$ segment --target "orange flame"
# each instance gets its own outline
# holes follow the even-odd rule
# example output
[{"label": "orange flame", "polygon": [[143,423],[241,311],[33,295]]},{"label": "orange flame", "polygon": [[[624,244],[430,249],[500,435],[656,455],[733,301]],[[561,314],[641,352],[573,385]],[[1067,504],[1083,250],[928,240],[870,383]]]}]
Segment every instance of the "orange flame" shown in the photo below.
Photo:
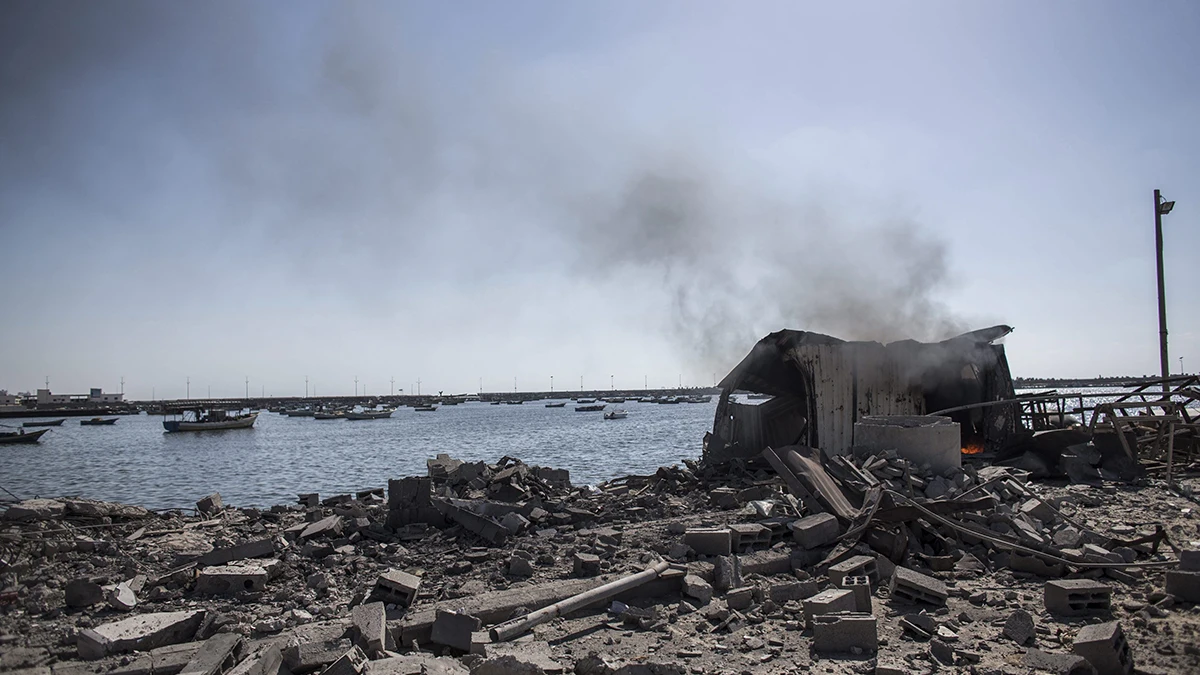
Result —
[{"label": "orange flame", "polygon": [[981,443],[973,441],[966,446],[962,447],[961,452],[963,454],[972,455],[984,453],[984,448]]}]

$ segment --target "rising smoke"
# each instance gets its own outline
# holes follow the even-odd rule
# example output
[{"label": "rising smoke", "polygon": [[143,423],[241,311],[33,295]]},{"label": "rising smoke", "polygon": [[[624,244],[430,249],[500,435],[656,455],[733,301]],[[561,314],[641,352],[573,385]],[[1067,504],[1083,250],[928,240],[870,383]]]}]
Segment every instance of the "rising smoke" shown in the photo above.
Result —
[{"label": "rising smoke", "polygon": [[770,177],[730,141],[674,128],[689,112],[677,110],[659,124],[631,121],[620,84],[635,71],[589,83],[567,63],[530,65],[493,54],[464,63],[452,50],[433,50],[396,6],[336,3],[306,22],[290,15],[265,16],[258,4],[9,2],[0,21],[0,186],[9,192],[43,181],[72,185],[74,198],[101,201],[133,222],[160,220],[163,214],[141,212],[138,192],[166,182],[204,194],[213,228],[256,231],[278,243],[272,254],[293,261],[298,278],[316,260],[338,260],[359,271],[353,284],[391,279],[397,266],[484,281],[497,266],[539,268],[556,259],[573,279],[604,283],[633,277],[636,292],[662,295],[661,327],[706,369],[724,370],[766,332],[786,327],[826,332],[848,339],[942,338],[964,328],[937,298],[949,281],[947,247],[910,219],[885,215],[851,216],[836,205],[766,187]]}]

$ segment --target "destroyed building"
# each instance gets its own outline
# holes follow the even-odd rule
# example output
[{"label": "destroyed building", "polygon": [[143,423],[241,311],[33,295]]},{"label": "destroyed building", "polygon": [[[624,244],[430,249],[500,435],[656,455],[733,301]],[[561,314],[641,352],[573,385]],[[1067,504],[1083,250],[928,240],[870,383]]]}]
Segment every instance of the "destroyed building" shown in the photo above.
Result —
[{"label": "destroyed building", "polygon": [[[846,341],[824,334],[784,329],[764,337],[720,383],[721,394],[711,434],[705,438],[704,459],[709,463],[758,456],[764,448],[797,445],[819,448],[830,455],[847,454],[855,445],[863,421],[880,416],[922,416],[949,410],[945,415],[960,425],[962,448],[995,450],[1005,445],[1019,428],[1019,409],[1012,404],[983,406],[979,404],[1013,399],[1014,388],[1003,345],[996,342],[1014,329],[1000,324],[932,344],[908,340],[889,343]],[[737,391],[770,396],[763,402],[737,402],[732,395]]]}]

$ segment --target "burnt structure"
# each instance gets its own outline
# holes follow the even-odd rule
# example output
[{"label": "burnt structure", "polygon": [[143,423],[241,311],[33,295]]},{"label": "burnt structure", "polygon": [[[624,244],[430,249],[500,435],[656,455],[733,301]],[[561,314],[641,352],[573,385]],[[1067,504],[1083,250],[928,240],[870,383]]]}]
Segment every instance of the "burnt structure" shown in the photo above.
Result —
[{"label": "burnt structure", "polygon": [[[855,445],[855,423],[864,417],[886,415],[924,415],[954,408],[1014,398],[1015,392],[1003,346],[995,342],[1012,331],[1012,327],[1001,325],[970,332],[938,343],[925,343],[909,340],[887,343],[846,341],[824,334],[791,330],[776,331],[759,341],[745,358],[719,383],[721,391],[712,433],[705,437],[704,460],[709,463],[759,455],[764,448],[803,445],[820,449],[830,455],[847,454]],[[1003,404],[953,411],[946,415],[961,424],[963,448],[995,450],[1003,446],[1019,428],[1019,408]],[[731,398],[736,391],[771,396],[767,401],[740,404]]]}]

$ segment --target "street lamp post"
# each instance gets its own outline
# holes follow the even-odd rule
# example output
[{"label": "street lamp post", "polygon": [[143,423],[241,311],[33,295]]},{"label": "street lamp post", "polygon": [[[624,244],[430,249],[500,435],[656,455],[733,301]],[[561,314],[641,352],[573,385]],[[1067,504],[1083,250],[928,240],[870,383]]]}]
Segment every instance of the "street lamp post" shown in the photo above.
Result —
[{"label": "street lamp post", "polygon": [[[1160,190],[1154,189],[1154,198],[1157,279],[1161,376],[1165,378],[1169,377],[1169,366],[1164,276],[1163,259],[1163,247],[1162,216],[1170,213],[1174,206],[1175,201],[1167,201],[1161,196]],[[1164,396],[1170,391],[1169,383],[1164,381],[1162,385]]]}]

